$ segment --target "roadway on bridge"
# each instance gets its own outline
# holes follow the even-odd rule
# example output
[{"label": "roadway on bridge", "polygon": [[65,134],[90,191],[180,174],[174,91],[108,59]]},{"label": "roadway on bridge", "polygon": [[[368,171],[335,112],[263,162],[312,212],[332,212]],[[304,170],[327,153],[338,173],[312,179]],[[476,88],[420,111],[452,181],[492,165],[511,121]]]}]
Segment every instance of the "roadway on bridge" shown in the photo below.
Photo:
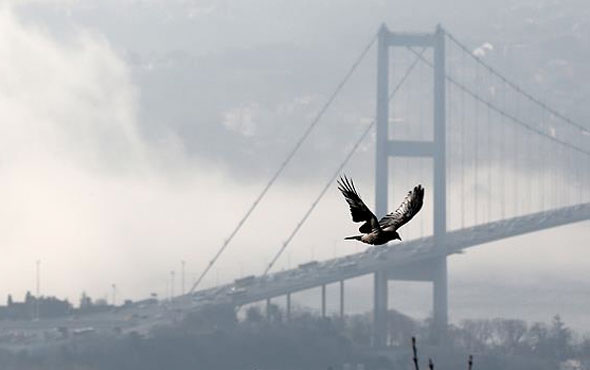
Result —
[{"label": "roadway on bridge", "polygon": [[[233,283],[202,290],[167,301],[144,300],[112,311],[75,317],[36,320],[0,321],[0,346],[11,349],[58,344],[95,333],[123,334],[133,332],[146,336],[154,326],[179,322],[186,314],[208,305],[228,304],[239,306],[380,271],[393,271],[425,261],[460,252],[464,249],[474,246],[536,231],[590,219],[590,203],[527,215],[448,232],[442,246],[435,246],[433,238],[429,237],[377,247],[371,247],[362,252],[321,262],[311,261],[296,268],[262,276],[239,279]],[[62,335],[66,328],[69,340]]]}]

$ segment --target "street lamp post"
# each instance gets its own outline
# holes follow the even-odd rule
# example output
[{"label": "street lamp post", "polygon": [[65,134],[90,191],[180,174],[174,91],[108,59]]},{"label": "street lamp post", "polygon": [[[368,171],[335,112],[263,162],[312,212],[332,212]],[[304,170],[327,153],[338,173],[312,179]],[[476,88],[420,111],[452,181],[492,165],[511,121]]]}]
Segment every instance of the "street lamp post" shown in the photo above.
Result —
[{"label": "street lamp post", "polygon": [[36,260],[36,289],[35,310],[35,318],[38,320],[40,317],[40,288],[40,260]]},{"label": "street lamp post", "polygon": [[184,295],[185,293],[185,260],[181,260],[181,294]]},{"label": "street lamp post", "polygon": [[171,301],[174,297],[174,285],[175,271],[173,270],[169,273],[171,274],[171,278],[170,297]]},{"label": "street lamp post", "polygon": [[116,306],[116,284],[113,283],[112,286],[112,305],[115,306]]}]

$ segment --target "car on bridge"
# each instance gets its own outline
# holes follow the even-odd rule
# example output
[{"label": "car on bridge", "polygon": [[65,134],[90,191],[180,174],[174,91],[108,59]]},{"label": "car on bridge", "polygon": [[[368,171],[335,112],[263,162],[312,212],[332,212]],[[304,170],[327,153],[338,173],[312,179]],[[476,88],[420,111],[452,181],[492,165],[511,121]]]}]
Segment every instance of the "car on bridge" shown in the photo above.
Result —
[{"label": "car on bridge", "polygon": [[243,295],[247,293],[247,289],[245,288],[243,288],[234,286],[226,293],[231,297],[238,297]]},{"label": "car on bridge", "polygon": [[348,262],[346,262],[339,265],[339,269],[344,270],[349,270],[354,269],[358,267],[358,262],[352,261]]},{"label": "car on bridge", "polygon": [[81,328],[73,329],[72,332],[73,335],[84,335],[92,333],[96,332],[94,331],[96,330],[92,327],[85,327]]},{"label": "car on bridge", "polygon": [[311,261],[306,263],[300,264],[298,266],[299,269],[305,270],[318,267],[319,266],[319,262],[317,261]]}]

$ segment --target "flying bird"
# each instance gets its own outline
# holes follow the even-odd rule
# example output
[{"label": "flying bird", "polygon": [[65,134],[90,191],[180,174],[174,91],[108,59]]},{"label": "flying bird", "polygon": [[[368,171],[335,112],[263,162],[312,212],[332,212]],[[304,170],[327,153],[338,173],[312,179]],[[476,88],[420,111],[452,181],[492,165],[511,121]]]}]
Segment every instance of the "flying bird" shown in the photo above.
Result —
[{"label": "flying bird", "polygon": [[352,180],[344,176],[338,180],[339,189],[342,193],[350,208],[353,222],[365,222],[358,230],[363,234],[346,237],[345,240],[358,240],[367,244],[376,245],[381,245],[393,240],[402,240],[397,230],[412,219],[420,210],[423,204],[424,190],[420,184],[416,186],[410,191],[397,209],[378,220],[371,210],[364,204],[357,192]]}]

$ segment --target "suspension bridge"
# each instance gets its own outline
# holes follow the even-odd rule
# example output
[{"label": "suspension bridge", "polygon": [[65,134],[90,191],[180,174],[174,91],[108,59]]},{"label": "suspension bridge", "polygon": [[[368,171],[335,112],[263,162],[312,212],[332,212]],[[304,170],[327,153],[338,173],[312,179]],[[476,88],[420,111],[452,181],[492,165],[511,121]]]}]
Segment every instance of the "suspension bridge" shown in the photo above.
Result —
[{"label": "suspension bridge", "polygon": [[[573,120],[529,92],[484,61],[479,53],[461,43],[455,36],[439,26],[433,33],[395,33],[383,25],[376,36],[363,51],[333,94],[193,286],[192,294],[215,263],[315,127],[363,58],[376,44],[377,52],[377,103],[375,118],[365,129],[300,221],[277,252],[262,275],[199,292],[204,296],[226,292],[223,299],[238,305],[267,300],[269,306],[272,298],[286,296],[287,319],[291,315],[291,293],[316,287],[321,288],[321,313],[326,315],[326,284],[340,283],[340,314],[344,315],[344,280],[367,274],[374,274],[374,346],[386,345],[388,280],[430,281],[433,287],[433,319],[435,332],[442,336],[448,324],[447,283],[447,257],[466,248],[523,234],[590,219],[590,132],[588,127]],[[424,160],[430,168],[426,188],[431,189],[432,234],[396,245],[372,248],[364,252],[321,262],[314,261],[290,270],[269,274],[275,263],[289,246],[293,238],[366,137],[374,129],[376,133],[375,154],[375,212],[378,218],[388,213],[392,158],[405,158],[409,168]],[[431,97],[419,115],[433,117],[428,125],[413,125],[403,133],[391,119],[391,102],[420,63],[432,71],[431,87],[419,94]],[[414,59],[397,79],[392,78],[391,51],[397,48],[405,49]],[[451,182],[455,190],[448,189]]]},{"label": "suspension bridge", "polygon": [[[171,303],[182,309],[192,310],[207,304],[229,304],[237,306],[266,300],[268,313],[272,299],[286,298],[286,319],[291,317],[291,294],[314,287],[321,288],[321,315],[326,315],[326,285],[340,284],[340,315],[344,316],[345,280],[372,273],[374,277],[373,291],[374,345],[379,348],[387,344],[388,282],[392,280],[432,282],[433,322],[438,337],[443,336],[448,324],[447,281],[447,257],[473,246],[576,222],[590,220],[590,130],[587,125],[578,123],[514,82],[439,25],[433,33],[396,33],[383,26],[364,49],[327,101],[206,267],[188,293],[175,298]],[[232,241],[310,135],[364,58],[376,47],[377,55],[376,116],[361,133],[339,165],[333,169],[324,186],[301,219],[279,248],[261,275],[237,279],[232,283],[199,290],[201,282],[231,245]],[[431,220],[429,230],[422,226],[421,235],[402,243],[370,248],[363,252],[323,261],[311,261],[296,268],[275,272],[273,268],[325,194],[371,132],[375,132],[375,214],[380,217],[388,213],[389,193],[394,181],[391,169],[392,161],[403,160],[407,168],[428,168],[418,176],[429,191],[423,210]],[[391,104],[420,65],[430,71],[432,78],[417,86],[415,96],[423,101],[420,112],[406,112],[408,119],[427,124],[399,126],[392,118]],[[392,70],[392,53],[394,49],[404,50],[411,58],[398,76]],[[134,326],[110,316],[105,327],[117,326],[133,330],[142,325],[151,326],[159,320],[149,320]]]}]

